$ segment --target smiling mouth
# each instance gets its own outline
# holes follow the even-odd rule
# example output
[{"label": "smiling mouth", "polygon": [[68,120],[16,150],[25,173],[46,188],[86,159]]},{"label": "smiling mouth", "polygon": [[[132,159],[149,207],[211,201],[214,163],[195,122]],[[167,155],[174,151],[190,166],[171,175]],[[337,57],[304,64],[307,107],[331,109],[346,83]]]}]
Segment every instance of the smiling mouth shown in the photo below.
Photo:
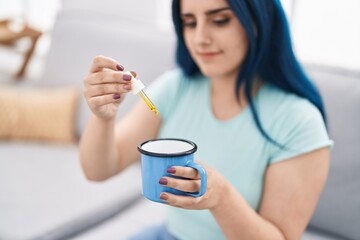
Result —
[{"label": "smiling mouth", "polygon": [[215,57],[219,55],[221,52],[204,52],[202,53],[198,53],[198,57],[199,56],[203,59],[207,60]]}]

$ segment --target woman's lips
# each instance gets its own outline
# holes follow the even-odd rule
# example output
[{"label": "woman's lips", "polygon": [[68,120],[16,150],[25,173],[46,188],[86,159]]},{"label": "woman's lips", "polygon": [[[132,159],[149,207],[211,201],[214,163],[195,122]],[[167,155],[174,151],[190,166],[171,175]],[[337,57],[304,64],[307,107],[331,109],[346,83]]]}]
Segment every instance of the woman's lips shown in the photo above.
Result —
[{"label": "woman's lips", "polygon": [[222,52],[202,52],[198,53],[198,55],[201,59],[206,60],[210,60],[219,55]]}]

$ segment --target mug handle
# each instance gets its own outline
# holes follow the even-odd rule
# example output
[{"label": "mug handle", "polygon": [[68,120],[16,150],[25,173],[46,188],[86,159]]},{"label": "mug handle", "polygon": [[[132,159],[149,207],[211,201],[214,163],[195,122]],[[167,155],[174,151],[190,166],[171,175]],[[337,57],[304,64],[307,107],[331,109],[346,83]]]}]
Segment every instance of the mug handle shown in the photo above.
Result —
[{"label": "mug handle", "polygon": [[205,169],[200,165],[192,161],[191,161],[186,164],[187,168],[188,167],[194,168],[195,169],[200,173],[201,183],[200,191],[197,193],[186,193],[186,195],[196,197],[200,197],[205,194],[207,187],[207,175]]}]

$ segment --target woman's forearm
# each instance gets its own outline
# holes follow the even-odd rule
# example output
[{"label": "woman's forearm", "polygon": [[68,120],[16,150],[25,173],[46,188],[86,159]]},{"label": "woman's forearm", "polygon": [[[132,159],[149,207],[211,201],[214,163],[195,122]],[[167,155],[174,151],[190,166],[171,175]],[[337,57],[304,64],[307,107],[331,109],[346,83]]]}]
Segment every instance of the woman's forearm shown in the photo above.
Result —
[{"label": "woman's forearm", "polygon": [[115,144],[115,133],[114,129],[115,125],[115,119],[109,120],[104,120],[100,119],[95,116],[92,116],[82,136],[80,141],[79,148],[80,159],[81,165],[86,176],[90,180],[97,181],[101,181],[106,179],[110,177],[115,174],[118,170],[117,158],[117,154]]},{"label": "woman's forearm", "polygon": [[228,184],[219,204],[210,210],[226,237],[226,239],[232,240],[241,239],[273,239],[280,240],[285,238],[280,229],[270,222],[265,219],[250,207],[243,197],[238,193],[234,187]]}]

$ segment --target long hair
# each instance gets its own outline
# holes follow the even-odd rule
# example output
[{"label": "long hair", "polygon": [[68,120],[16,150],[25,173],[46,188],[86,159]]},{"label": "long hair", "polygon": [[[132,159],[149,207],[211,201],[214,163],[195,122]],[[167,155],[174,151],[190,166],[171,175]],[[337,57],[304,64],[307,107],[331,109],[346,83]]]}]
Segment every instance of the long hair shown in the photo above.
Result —
[{"label": "long hair", "polygon": [[[248,102],[257,127],[261,133],[266,139],[279,146],[282,146],[275,141],[264,131],[252,99],[251,92],[253,85],[254,76],[258,75],[263,81],[268,82],[287,92],[292,93],[307,99],[317,107],[326,123],[326,116],[324,106],[319,91],[305,74],[294,54],[287,20],[282,6],[279,0],[227,0],[230,7],[244,28],[249,40],[249,47],[236,81],[236,86],[234,94],[239,98],[239,90],[241,85],[244,84],[245,92],[245,96]],[[180,16],[180,0],[173,0],[172,7],[172,15],[177,37],[176,62],[187,76],[194,76],[200,73],[199,68],[192,58],[184,42],[182,24]]]}]

